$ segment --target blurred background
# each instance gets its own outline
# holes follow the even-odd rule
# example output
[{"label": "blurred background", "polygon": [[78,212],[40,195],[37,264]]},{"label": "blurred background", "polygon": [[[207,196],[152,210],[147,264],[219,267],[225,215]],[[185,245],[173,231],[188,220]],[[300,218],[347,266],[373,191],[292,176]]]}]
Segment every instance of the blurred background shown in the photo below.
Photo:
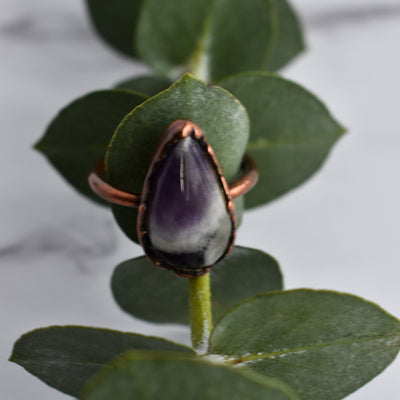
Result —
[{"label": "blurred background", "polygon": [[[162,336],[185,343],[189,342],[188,330],[179,326],[158,326],[133,319],[119,309],[112,299],[109,283],[112,270],[119,262],[142,254],[141,249],[123,236],[109,211],[93,204],[73,191],[41,155],[31,148],[42,135],[47,124],[64,105],[87,92],[108,87],[121,79],[147,72],[146,68],[117,54],[97,37],[90,26],[82,0],[57,1],[49,0],[0,0],[0,173],[1,178],[0,217],[0,398],[6,400],[60,400],[68,397],[48,387],[16,365],[7,361],[14,341],[22,334],[37,327],[70,324],[104,327]],[[322,169],[308,182],[272,204],[247,213],[237,239],[238,244],[262,249],[277,258],[285,275],[286,289],[302,287],[332,289],[356,294],[377,303],[389,312],[400,318],[400,103],[400,50],[400,0],[333,0],[328,3],[315,0],[291,0],[302,18],[309,49],[282,72],[320,97],[348,132],[335,147]],[[400,391],[400,359],[397,359],[386,371],[347,399],[353,400],[395,399]]]}]

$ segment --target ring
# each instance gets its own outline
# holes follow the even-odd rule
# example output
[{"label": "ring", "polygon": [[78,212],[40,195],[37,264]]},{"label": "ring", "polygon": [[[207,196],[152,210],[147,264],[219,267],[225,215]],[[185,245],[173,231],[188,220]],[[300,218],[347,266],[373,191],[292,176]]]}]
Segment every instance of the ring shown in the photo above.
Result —
[{"label": "ring", "polygon": [[232,248],[236,231],[236,220],[233,199],[243,195],[253,188],[258,179],[258,170],[254,161],[247,154],[243,158],[240,177],[228,186],[219,166],[217,159],[201,128],[191,121],[181,119],[173,122],[166,130],[150,166],[145,179],[142,193],[129,193],[114,187],[105,181],[105,163],[103,158],[90,172],[88,180],[90,186],[95,193],[109,202],[128,207],[138,207],[137,229],[139,240],[148,258],[157,266],[172,270],[178,275],[184,277],[200,276],[208,272],[211,267],[227,255]]}]

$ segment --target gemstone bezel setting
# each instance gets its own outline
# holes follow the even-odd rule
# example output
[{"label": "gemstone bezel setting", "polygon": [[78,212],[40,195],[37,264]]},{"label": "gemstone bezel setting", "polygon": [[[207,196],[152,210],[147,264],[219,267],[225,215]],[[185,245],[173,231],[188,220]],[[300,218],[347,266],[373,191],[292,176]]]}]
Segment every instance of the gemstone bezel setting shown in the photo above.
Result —
[{"label": "gemstone bezel setting", "polygon": [[[178,276],[189,278],[203,275],[208,272],[211,267],[223,258],[229,253],[233,246],[236,230],[236,220],[234,204],[229,191],[229,187],[222,173],[214,152],[212,148],[208,143],[202,130],[192,121],[180,119],[173,122],[166,130],[156,153],[150,165],[145,179],[138,211],[137,230],[139,240],[148,258],[156,265],[162,268],[174,271]],[[165,259],[152,242],[149,230],[150,221],[150,215],[149,211],[151,198],[156,182],[155,175],[160,166],[160,163],[164,162],[167,155],[175,145],[187,138],[191,138],[199,144],[202,151],[213,171],[216,181],[219,186],[223,202],[231,223],[231,228],[226,248],[218,259],[212,265],[198,266],[191,266],[173,265]]]}]

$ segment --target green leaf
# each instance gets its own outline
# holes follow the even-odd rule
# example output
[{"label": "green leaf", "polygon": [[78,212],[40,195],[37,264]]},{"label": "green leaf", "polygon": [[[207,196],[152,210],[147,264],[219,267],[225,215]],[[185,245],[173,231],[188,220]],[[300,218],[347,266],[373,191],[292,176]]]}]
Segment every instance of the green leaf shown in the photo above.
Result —
[{"label": "green leaf", "polygon": [[213,9],[212,6],[214,0],[171,0],[167,1],[159,0],[147,0],[143,5],[140,21],[137,32],[137,47],[139,55],[158,73],[165,74],[186,64],[194,54],[201,41],[201,37],[205,28],[205,22]]},{"label": "green leaf", "polygon": [[276,41],[266,65],[266,69],[272,71],[278,70],[284,66],[302,51],[303,51],[305,47],[300,22],[291,5],[285,0],[275,0],[275,4],[277,15],[277,30]]},{"label": "green leaf", "polygon": [[153,76],[141,76],[126,80],[125,80],[116,85],[116,88],[129,90],[151,97],[168,88],[172,83],[169,79],[161,77]]},{"label": "green leaf", "polygon": [[89,400],[135,400],[176,400],[180,399],[201,400],[268,400],[299,400],[292,390],[286,385],[276,379],[266,378],[250,372],[194,359],[180,354],[153,354],[137,352],[130,352],[107,368],[101,373],[88,385],[83,394],[82,399]]},{"label": "green leaf", "polygon": [[302,183],[320,168],[337,139],[343,134],[344,130],[333,118],[327,109],[318,99],[305,89],[294,83],[272,74],[260,72],[237,75],[222,81],[221,85],[232,93],[242,102],[250,116],[251,130],[247,152],[257,162],[260,173],[260,178],[255,188],[245,198],[246,207],[255,207],[275,199]]},{"label": "green leaf", "polygon": [[214,81],[236,73],[252,70],[261,70],[265,68],[276,40],[276,31],[277,15],[274,7],[275,1],[269,0],[218,0],[216,4],[211,21],[209,36],[209,55],[210,75]]},{"label": "green leaf", "polygon": [[172,0],[168,1],[152,0],[147,0],[143,5],[142,13],[137,32],[137,45],[140,56],[158,73],[172,75],[177,72],[188,69],[204,80],[217,80],[229,75],[243,71],[264,69],[275,44],[277,29],[277,16],[274,5],[275,0],[193,0],[189,2],[185,0]]},{"label": "green leaf", "polygon": [[[187,280],[177,277],[169,271],[158,268],[144,257],[140,257],[122,263],[116,267],[112,279],[112,289],[115,300],[123,310],[136,317],[155,322],[189,324]],[[237,303],[257,293],[282,289],[282,278],[278,263],[270,256],[258,250],[235,246],[231,253],[210,271],[212,299],[213,318],[215,322],[220,316]]]},{"label": "green leaf", "polygon": [[105,156],[106,149],[114,131],[125,115],[145,100],[144,96],[123,90],[106,90],[91,93],[74,101],[59,112],[47,129],[44,136],[34,147],[42,152],[63,177],[77,190],[94,201],[104,204],[106,203],[92,192],[87,182],[89,172],[98,161]]},{"label": "green leaf", "polygon": [[244,205],[244,196],[241,196],[233,200],[235,209],[236,217],[237,228],[239,228],[242,222],[243,217]]},{"label": "green leaf", "polygon": [[211,352],[226,356],[233,364],[239,364],[263,375],[275,377],[289,383],[302,399],[313,400],[339,400],[363,385],[383,370],[395,358],[400,346],[400,322],[375,305],[355,296],[327,291],[303,290],[292,291],[261,295],[243,302],[223,317],[213,331],[211,339]]},{"label": "green leaf", "polygon": [[[106,157],[106,161],[109,183],[123,190],[134,193],[141,193],[146,173],[164,132],[173,121],[181,118],[188,119],[196,123],[204,132],[215,153],[225,177],[229,181],[233,179],[240,166],[247,142],[249,130],[249,123],[246,111],[237,99],[224,89],[206,84],[194,78],[187,74],[168,89],[145,102],[128,114],[119,126],[112,139]],[[112,205],[113,211],[119,225],[131,239],[136,240],[136,221],[137,211]]]},{"label": "green leaf", "polygon": [[105,365],[121,354],[129,350],[134,350],[184,352],[192,353],[191,349],[162,339],[109,330],[74,326],[66,326],[62,327],[55,326],[51,327],[35,330],[24,335],[16,342],[10,360],[22,366],[28,371],[49,385],[63,392],[73,396],[78,396],[87,381]]},{"label": "green leaf", "polygon": [[137,24],[143,0],[114,0],[111,2],[108,0],[86,0],[89,14],[97,31],[108,44],[127,55],[132,57],[136,57],[136,50],[134,47],[134,38]]},{"label": "green leaf", "polygon": [[137,226],[138,208],[130,208],[114,204],[111,204],[112,213],[116,221],[120,228],[125,234],[129,239],[138,244],[139,244],[139,240],[137,234]]}]

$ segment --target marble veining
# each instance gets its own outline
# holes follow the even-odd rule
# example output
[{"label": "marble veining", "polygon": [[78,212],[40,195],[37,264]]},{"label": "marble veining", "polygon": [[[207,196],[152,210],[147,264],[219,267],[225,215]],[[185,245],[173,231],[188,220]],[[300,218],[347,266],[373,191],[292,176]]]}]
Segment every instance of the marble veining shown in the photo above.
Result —
[{"label": "marble veining", "polygon": [[[61,224],[45,226],[29,232],[15,240],[0,247],[0,260],[5,263],[7,260],[18,259],[22,261],[26,264],[29,260],[42,258],[47,255],[57,255],[61,258],[70,260],[71,264],[76,266],[79,271],[84,272],[90,271],[94,260],[100,257],[106,256],[116,250],[117,244],[111,219],[97,220],[88,219],[77,221],[71,221],[67,224]],[[59,225],[63,225],[63,229],[60,229]]]},{"label": "marble veining", "polygon": [[400,5],[388,4],[378,4],[365,7],[351,6],[345,9],[334,9],[328,12],[319,11],[312,13],[306,15],[307,25],[308,28],[322,30],[326,30],[335,26],[339,26],[351,24],[358,26],[358,25],[367,23],[371,21],[392,19],[400,17]]}]

